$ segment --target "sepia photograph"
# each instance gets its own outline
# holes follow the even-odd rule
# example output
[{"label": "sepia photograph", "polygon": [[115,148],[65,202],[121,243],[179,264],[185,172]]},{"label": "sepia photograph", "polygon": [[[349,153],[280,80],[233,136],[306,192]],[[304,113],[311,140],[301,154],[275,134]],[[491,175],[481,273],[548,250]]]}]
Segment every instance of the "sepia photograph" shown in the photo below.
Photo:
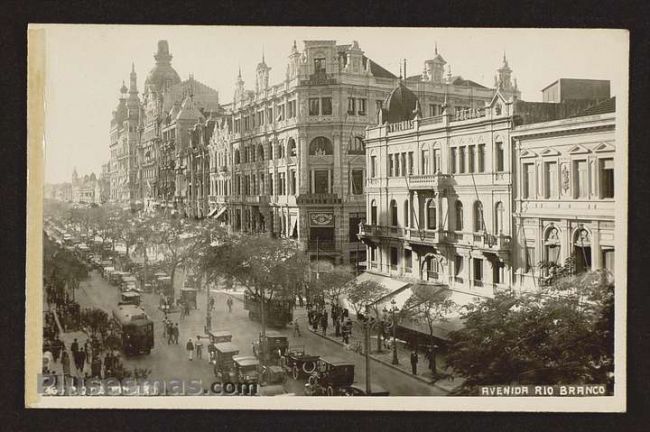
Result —
[{"label": "sepia photograph", "polygon": [[536,411],[623,412],[626,404],[628,32],[615,29],[310,27],[32,24],[28,30],[28,167],[25,406],[33,408],[149,408],[194,409]]}]

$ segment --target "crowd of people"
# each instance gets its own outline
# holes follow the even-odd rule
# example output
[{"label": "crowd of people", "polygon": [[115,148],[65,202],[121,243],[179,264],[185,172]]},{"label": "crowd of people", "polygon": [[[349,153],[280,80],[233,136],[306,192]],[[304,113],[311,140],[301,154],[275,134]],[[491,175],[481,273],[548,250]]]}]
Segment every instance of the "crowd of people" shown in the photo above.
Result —
[{"label": "crowd of people", "polygon": [[329,314],[326,305],[317,303],[315,304],[307,303],[307,314],[309,325],[316,331],[322,331],[323,335],[327,335],[327,330],[329,326],[329,319],[331,319],[335,337],[341,337],[344,344],[349,344],[349,339],[352,333],[352,321],[349,315],[349,310],[334,303],[330,304]]}]

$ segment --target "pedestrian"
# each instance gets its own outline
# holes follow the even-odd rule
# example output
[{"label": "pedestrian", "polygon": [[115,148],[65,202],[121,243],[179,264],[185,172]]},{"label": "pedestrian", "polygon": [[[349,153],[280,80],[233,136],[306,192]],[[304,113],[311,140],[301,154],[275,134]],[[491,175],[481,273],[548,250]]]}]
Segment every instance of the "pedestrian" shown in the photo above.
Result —
[{"label": "pedestrian", "polygon": [[327,313],[325,312],[322,317],[321,320],[321,325],[323,333],[323,335],[326,335],[326,333],[328,325],[328,320]]},{"label": "pedestrian", "polygon": [[185,311],[185,315],[188,316],[190,315],[190,306],[189,301],[186,301],[184,304]]},{"label": "pedestrian", "polygon": [[194,345],[192,342],[191,338],[189,338],[187,343],[186,346],[186,350],[188,354],[188,358],[191,362],[193,359]]},{"label": "pedestrian", "polygon": [[417,365],[419,360],[419,356],[418,355],[417,350],[413,349],[410,356],[410,360],[412,368],[412,373],[417,376]]},{"label": "pedestrian", "polygon": [[84,349],[80,350],[78,353],[78,364],[77,369],[83,374],[86,358],[87,358],[87,354],[84,346]]},{"label": "pedestrian", "polygon": [[171,321],[167,321],[165,325],[166,325],[166,330],[168,345],[174,342],[174,332],[173,323],[172,325]]},{"label": "pedestrian", "polygon": [[61,358],[61,362],[63,371],[64,379],[66,378],[64,377],[70,376],[70,359],[66,349],[66,351],[65,352],[64,350]]},{"label": "pedestrian", "polygon": [[227,304],[229,313],[233,312],[232,311],[233,302],[232,297],[229,297],[227,301]]},{"label": "pedestrian", "polygon": [[101,378],[101,374],[102,364],[100,356],[96,356],[92,359],[91,364],[91,377],[96,378]]},{"label": "pedestrian", "polygon": [[298,319],[295,319],[294,324],[293,322],[294,326],[293,336],[296,337],[296,335],[299,337],[301,337],[300,329],[298,321]]},{"label": "pedestrian", "polygon": [[196,354],[196,358],[198,359],[202,359],[202,350],[203,346],[201,342],[200,341],[200,337],[197,336],[197,340],[195,344]]},{"label": "pedestrian", "polygon": [[61,354],[63,348],[63,344],[62,342],[57,335],[54,340],[52,344],[52,350],[53,358],[54,362],[58,362],[58,360]]},{"label": "pedestrian", "polygon": [[174,330],[174,343],[177,344],[178,344],[179,336],[179,330],[178,323],[175,323]]},{"label": "pedestrian", "polygon": [[339,320],[337,318],[334,322],[335,330],[335,336],[338,337],[341,335],[341,331],[340,333],[341,328],[340,324],[341,324]]},{"label": "pedestrian", "polygon": [[77,340],[76,337],[71,345],[71,350],[73,354],[79,351],[79,345]]},{"label": "pedestrian", "polygon": [[214,297],[210,297],[209,304],[209,310],[213,310],[214,308],[215,302]]}]

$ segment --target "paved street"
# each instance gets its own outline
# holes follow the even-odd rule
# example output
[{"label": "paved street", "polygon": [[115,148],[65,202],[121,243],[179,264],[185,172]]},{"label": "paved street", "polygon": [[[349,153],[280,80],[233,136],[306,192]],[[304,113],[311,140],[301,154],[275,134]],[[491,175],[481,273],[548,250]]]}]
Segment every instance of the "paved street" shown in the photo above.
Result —
[{"label": "paved street", "polygon": [[[205,321],[205,293],[199,293],[198,309],[192,311],[189,317],[181,321],[178,313],[170,315],[172,320],[179,323],[180,335],[178,345],[168,345],[166,340],[162,335],[162,324],[163,314],[158,308],[159,297],[155,294],[142,294],[143,307],[154,321],[155,345],[150,355],[124,358],[125,365],[130,368],[138,367],[151,369],[151,378],[170,379],[201,379],[205,383],[211,383],[214,379],[211,366],[208,362],[204,343],[204,359],[188,360],[184,345],[190,337],[194,342],[197,335],[202,335]],[[259,331],[259,324],[249,320],[247,312],[240,301],[234,301],[232,314],[227,312],[226,301],[228,294],[218,291],[213,293],[215,300],[215,309],[212,320],[212,328],[228,330],[233,333],[233,343],[239,346],[241,354],[252,354],[252,343]],[[302,332],[302,338],[293,337],[291,327],[280,331],[290,338],[290,345],[304,345],[306,352],[322,355],[333,355],[355,363],[355,381],[362,384],[365,382],[365,361],[363,357],[355,353],[345,350],[339,345],[308,332],[304,310],[300,309],[296,312]],[[445,395],[443,391],[419,381],[391,368],[376,362],[371,362],[372,381],[389,391],[391,395]],[[77,300],[82,307],[99,307],[110,312],[117,303],[120,289],[109,284],[94,270],[88,279],[82,283],[77,293]],[[288,392],[302,395],[304,382],[287,379],[286,388]]]}]

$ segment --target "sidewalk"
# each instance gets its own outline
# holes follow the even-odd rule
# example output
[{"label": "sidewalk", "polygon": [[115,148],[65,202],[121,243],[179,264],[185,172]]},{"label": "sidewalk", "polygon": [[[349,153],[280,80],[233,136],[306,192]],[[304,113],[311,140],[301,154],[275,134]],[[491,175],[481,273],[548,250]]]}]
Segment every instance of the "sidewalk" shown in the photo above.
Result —
[{"label": "sidewalk", "polygon": [[[439,376],[443,376],[435,380],[432,371],[428,367],[428,361],[425,357],[424,353],[419,353],[419,360],[417,370],[417,375],[412,374],[410,359],[410,351],[398,345],[397,351],[398,365],[392,365],[393,351],[382,346],[381,352],[377,352],[377,335],[371,335],[370,342],[370,357],[371,359],[401,372],[410,377],[434,386],[446,392],[451,392],[460,386],[465,381],[461,378],[457,378],[452,376],[443,377],[451,372],[447,370],[446,358],[443,353],[436,353],[436,367]],[[364,330],[359,324],[353,321],[353,330],[349,340],[350,344],[347,346],[342,342],[342,337],[336,337],[335,332],[330,326],[324,336],[322,330],[314,331],[312,327],[308,329],[314,334],[338,344],[347,349],[358,346],[364,347],[363,338]],[[364,355],[361,350],[358,355]],[[305,318],[305,326],[307,326],[306,317]]]}]

